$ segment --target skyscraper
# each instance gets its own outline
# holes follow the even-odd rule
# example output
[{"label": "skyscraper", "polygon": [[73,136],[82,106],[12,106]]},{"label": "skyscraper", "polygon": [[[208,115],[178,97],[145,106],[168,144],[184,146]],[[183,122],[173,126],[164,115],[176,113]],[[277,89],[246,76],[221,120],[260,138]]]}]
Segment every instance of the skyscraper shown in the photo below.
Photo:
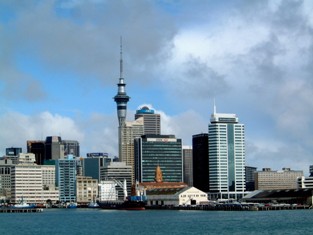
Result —
[{"label": "skyscraper", "polygon": [[127,102],[128,102],[130,98],[126,93],[126,88],[125,90],[126,83],[124,82],[123,73],[123,68],[122,49],[122,41],[121,39],[120,50],[120,76],[118,86],[118,92],[114,99],[117,105],[117,113],[119,125],[118,130],[119,128],[118,135],[119,154],[119,158],[121,158],[122,149],[121,144],[121,139],[122,135],[121,134],[123,126],[124,128],[127,111]]},{"label": "skyscraper", "polygon": [[140,182],[155,182],[155,170],[158,166],[162,169],[164,182],[183,182],[183,170],[182,147],[182,143],[181,139],[176,139],[174,135],[144,135],[140,138],[135,139],[135,171],[136,179]]},{"label": "skyscraper", "polygon": [[226,199],[233,198],[237,199],[243,197],[245,189],[245,140],[244,125],[239,123],[238,117],[234,114],[230,114],[216,113],[214,105],[214,111],[212,115],[208,129],[209,149],[209,180],[210,194],[211,198],[224,198]]},{"label": "skyscraper", "polygon": [[125,162],[127,166],[131,166],[132,172],[132,181],[133,185],[135,182],[134,163],[135,165],[134,154],[134,140],[135,138],[139,138],[143,135],[144,131],[144,126],[143,119],[142,117],[135,120],[136,121],[129,122],[127,121],[122,129],[121,134],[121,138],[122,142],[121,145],[122,153],[121,151],[120,161],[121,161]]},{"label": "skyscraper", "polygon": [[137,110],[135,115],[135,119],[142,117],[144,122],[144,134],[155,134],[159,135],[161,133],[160,114],[156,114],[154,110],[150,109],[146,106],[143,106],[141,109]]},{"label": "skyscraper", "polygon": [[193,186],[205,192],[209,192],[209,166],[208,145],[208,134],[206,133],[200,133],[202,134],[193,135],[192,137],[193,165]]},{"label": "skyscraper", "polygon": [[184,182],[190,186],[193,186],[193,167],[192,148],[189,146],[184,146],[183,149],[183,159],[184,179],[183,183]]}]

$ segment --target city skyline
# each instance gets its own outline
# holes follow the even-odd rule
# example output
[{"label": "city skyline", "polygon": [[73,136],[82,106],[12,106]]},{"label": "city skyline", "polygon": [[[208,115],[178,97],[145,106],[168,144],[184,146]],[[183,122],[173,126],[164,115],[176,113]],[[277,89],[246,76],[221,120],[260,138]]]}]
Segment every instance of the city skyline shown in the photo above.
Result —
[{"label": "city skyline", "polygon": [[82,156],[89,152],[107,152],[114,157],[118,152],[118,123],[116,115],[116,105],[112,97],[116,96],[116,87],[119,77],[120,36],[123,36],[123,74],[127,88],[127,93],[131,98],[128,104],[126,121],[133,121],[136,110],[144,106],[151,108],[161,115],[161,134],[173,134],[182,140],[184,145],[192,145],[192,135],[207,132],[215,98],[218,113],[235,113],[245,125],[246,145],[246,164],[257,168],[269,167],[276,170],[286,167],[303,171],[306,176],[312,163],[313,115],[311,53],[313,46],[313,16],[310,10],[313,5],[311,1],[247,1],[243,0],[223,1],[173,1],[138,1],[131,3],[120,1],[28,1],[24,3],[5,1],[0,3],[0,37],[2,41],[0,59],[0,155],[5,155],[5,149],[11,147],[22,147],[25,153],[27,140],[42,140],[47,136],[60,136],[64,139],[79,140]]}]

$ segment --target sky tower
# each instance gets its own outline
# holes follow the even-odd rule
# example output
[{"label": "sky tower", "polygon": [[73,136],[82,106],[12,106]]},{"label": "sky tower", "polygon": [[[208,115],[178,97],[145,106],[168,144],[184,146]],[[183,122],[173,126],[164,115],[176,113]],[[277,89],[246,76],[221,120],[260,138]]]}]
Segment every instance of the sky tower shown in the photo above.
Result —
[{"label": "sky tower", "polygon": [[119,159],[121,159],[121,133],[122,129],[125,124],[126,115],[127,111],[127,102],[129,101],[130,97],[126,95],[126,91],[125,89],[126,83],[124,83],[123,72],[123,67],[122,48],[122,39],[121,37],[120,44],[120,76],[118,86],[118,92],[114,99],[117,105],[117,113],[119,125],[118,137],[119,153]]}]

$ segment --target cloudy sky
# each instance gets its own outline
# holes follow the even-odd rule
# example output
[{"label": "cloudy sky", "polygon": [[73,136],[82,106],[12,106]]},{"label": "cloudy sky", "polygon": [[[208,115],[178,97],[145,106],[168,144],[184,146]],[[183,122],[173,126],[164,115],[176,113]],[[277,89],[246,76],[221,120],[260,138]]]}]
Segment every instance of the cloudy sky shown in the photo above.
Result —
[{"label": "cloudy sky", "polygon": [[219,113],[237,113],[240,122],[245,124],[246,134],[246,161],[248,166],[269,167],[276,171],[286,167],[302,171],[308,176],[309,165],[313,163],[313,1],[281,0],[260,1],[240,0],[227,1],[215,0],[202,1],[152,0],[121,1],[117,0],[58,0],[38,1],[0,0],[0,156],[4,155],[6,147],[22,147],[26,152],[26,140],[40,140],[52,135],[58,135],[67,140],[79,140],[81,147],[81,153],[84,157],[87,152],[108,152],[112,157],[117,154],[117,123],[116,105],[112,99],[117,92],[117,84],[119,76],[120,36],[123,38],[124,77],[127,84],[127,92],[131,99],[128,105],[127,120],[133,120],[136,109],[144,105],[154,108],[162,117],[162,134],[173,134],[183,139],[184,145],[191,145],[192,135],[207,132],[214,99]]}]

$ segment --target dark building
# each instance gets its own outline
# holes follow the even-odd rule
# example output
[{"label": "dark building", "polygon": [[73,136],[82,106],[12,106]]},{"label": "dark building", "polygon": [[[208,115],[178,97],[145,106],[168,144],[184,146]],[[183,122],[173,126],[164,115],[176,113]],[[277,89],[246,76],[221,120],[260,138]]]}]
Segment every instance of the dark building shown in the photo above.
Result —
[{"label": "dark building", "polygon": [[155,170],[158,165],[161,168],[163,173],[163,182],[183,182],[183,171],[182,148],[182,143],[181,139],[176,139],[174,135],[144,135],[140,138],[135,138],[135,178],[140,182],[155,182]]},{"label": "dark building", "polygon": [[255,167],[245,166],[246,185],[246,191],[254,191],[255,189],[255,173],[257,170],[257,168]]},{"label": "dark building", "polygon": [[36,164],[41,165],[43,165],[45,160],[45,141],[33,141],[29,140],[28,142],[27,140],[27,152],[35,154],[36,162]]},{"label": "dark building", "polygon": [[101,168],[102,168],[109,162],[111,162],[111,159],[106,156],[98,156],[96,157],[88,157],[83,159],[82,161],[83,167],[82,165],[83,171],[83,175],[92,177],[93,179],[97,179],[100,183],[101,179]]},{"label": "dark building", "polygon": [[19,153],[22,153],[22,148],[16,147],[9,147],[11,148],[6,148],[6,156],[18,156]]},{"label": "dark building", "polygon": [[192,144],[193,166],[193,186],[205,192],[209,192],[209,166],[208,145],[208,135],[207,133],[203,133],[201,134],[193,135],[192,140]]}]

